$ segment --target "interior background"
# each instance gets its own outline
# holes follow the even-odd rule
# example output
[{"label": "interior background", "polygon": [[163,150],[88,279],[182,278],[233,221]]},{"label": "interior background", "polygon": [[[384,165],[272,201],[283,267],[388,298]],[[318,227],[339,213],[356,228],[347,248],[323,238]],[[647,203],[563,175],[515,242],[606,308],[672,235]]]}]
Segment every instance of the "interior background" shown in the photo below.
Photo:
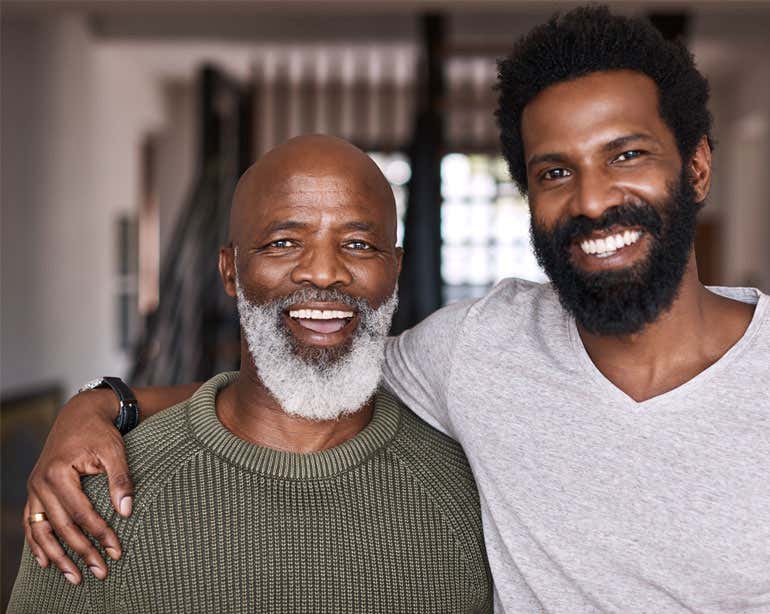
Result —
[{"label": "interior background", "polygon": [[[243,122],[218,124],[217,143],[247,130],[249,138],[232,150],[250,159],[286,137],[311,129],[338,133],[375,153],[392,180],[403,210],[411,190],[442,190],[444,205],[422,207],[404,232],[429,244],[427,275],[444,274],[430,283],[443,301],[479,293],[503,274],[539,275],[524,245],[507,232],[526,233],[526,218],[496,159],[496,135],[493,121],[495,58],[505,54],[514,39],[556,11],[578,3],[448,0],[344,1],[146,0],[4,0],[1,11],[1,297],[0,391],[3,423],[3,606],[18,562],[20,507],[26,477],[57,405],[87,379],[102,374],[130,376],[146,314],[180,287],[158,277],[172,261],[195,278],[194,245],[174,246],[174,228],[190,211],[206,141],[201,92],[207,74],[236,88],[249,99]],[[770,292],[770,194],[765,166],[770,154],[770,2],[675,1],[610,3],[617,12],[656,16],[659,23],[681,29],[711,85],[716,141],[714,184],[702,221],[699,249],[708,282],[754,286]],[[215,94],[210,112],[233,117],[233,99]],[[442,116],[441,139],[429,147],[436,112]],[[436,41],[439,45],[428,73],[425,54]],[[226,204],[226,180],[215,197]],[[423,148],[409,148],[421,134]]]}]

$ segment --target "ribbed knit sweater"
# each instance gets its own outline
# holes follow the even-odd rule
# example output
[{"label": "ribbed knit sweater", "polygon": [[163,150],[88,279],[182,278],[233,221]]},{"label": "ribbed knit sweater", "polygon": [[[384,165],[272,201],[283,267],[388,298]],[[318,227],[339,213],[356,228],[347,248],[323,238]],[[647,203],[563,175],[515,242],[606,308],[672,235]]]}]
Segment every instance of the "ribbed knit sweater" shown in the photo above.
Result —
[{"label": "ribbed knit sweater", "polygon": [[215,414],[216,392],[234,379],[235,373],[224,373],[209,381],[188,401],[150,418],[126,437],[127,455],[136,487],[133,515],[126,520],[112,511],[105,476],[86,477],[83,483],[97,510],[115,529],[125,552],[120,561],[108,561],[109,577],[101,582],[86,571],[81,586],[71,586],[56,568],[40,569],[26,547],[9,608],[9,613],[230,613],[249,612],[322,613],[442,613],[491,611],[491,583],[484,548],[477,491],[466,459],[458,444],[429,426],[384,391],[377,393],[372,420],[357,436],[336,447],[318,453],[296,454],[255,446],[231,434]]}]

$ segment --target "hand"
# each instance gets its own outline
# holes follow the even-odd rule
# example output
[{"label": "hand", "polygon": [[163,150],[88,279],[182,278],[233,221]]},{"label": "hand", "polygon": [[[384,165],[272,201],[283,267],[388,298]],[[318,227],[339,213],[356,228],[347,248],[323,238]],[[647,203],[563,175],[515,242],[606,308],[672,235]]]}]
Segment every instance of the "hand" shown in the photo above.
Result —
[{"label": "hand", "polygon": [[[122,553],[116,534],[96,512],[81,488],[80,475],[107,473],[111,498],[115,510],[123,516],[131,515],[133,500],[133,485],[127,465],[122,437],[113,424],[117,411],[117,401],[113,393],[107,390],[93,390],[78,394],[65,404],[54,423],[39,459],[28,479],[28,497],[23,520],[27,542],[38,563],[45,568],[52,561],[72,584],[78,584],[82,578],[79,569],[67,555],[58,541],[57,536],[82,557],[93,574],[101,580],[107,576],[106,564],[96,549],[84,534],[85,530],[97,540],[112,559],[119,559]],[[48,519],[30,524],[29,515],[44,512]]]}]

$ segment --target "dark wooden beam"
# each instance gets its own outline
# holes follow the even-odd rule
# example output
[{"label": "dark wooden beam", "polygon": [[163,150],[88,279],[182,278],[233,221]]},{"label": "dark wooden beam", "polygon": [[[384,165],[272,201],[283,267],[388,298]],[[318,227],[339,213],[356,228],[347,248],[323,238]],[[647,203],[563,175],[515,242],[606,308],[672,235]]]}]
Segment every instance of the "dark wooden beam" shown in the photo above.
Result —
[{"label": "dark wooden beam", "polygon": [[445,133],[443,108],[446,90],[444,72],[445,20],[441,15],[429,14],[421,17],[422,37],[422,53],[417,90],[416,112],[409,154],[412,171],[406,212],[404,245],[405,253],[400,285],[400,306],[394,321],[393,332],[400,332],[419,322],[443,304],[441,269],[441,159],[444,152]]}]

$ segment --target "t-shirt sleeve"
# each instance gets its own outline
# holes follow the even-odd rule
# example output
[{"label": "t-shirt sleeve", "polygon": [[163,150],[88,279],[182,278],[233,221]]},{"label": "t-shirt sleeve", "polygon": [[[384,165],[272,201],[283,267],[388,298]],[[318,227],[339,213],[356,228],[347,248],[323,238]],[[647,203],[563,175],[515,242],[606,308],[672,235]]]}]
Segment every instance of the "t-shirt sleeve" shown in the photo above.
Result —
[{"label": "t-shirt sleeve", "polygon": [[454,361],[455,350],[463,323],[472,301],[453,303],[437,311],[414,327],[395,337],[389,338],[386,347],[383,379],[387,388],[424,420],[446,434],[453,436],[451,421],[446,399]]},{"label": "t-shirt sleeve", "polygon": [[[43,612],[47,614],[88,614],[92,613],[89,601],[88,585],[91,580],[87,576],[88,571],[82,573],[84,579],[79,586],[70,584],[56,566],[52,563],[45,570],[38,565],[25,542],[18,574],[13,589],[6,614],[39,614]],[[74,553],[67,551],[71,558]]]}]

